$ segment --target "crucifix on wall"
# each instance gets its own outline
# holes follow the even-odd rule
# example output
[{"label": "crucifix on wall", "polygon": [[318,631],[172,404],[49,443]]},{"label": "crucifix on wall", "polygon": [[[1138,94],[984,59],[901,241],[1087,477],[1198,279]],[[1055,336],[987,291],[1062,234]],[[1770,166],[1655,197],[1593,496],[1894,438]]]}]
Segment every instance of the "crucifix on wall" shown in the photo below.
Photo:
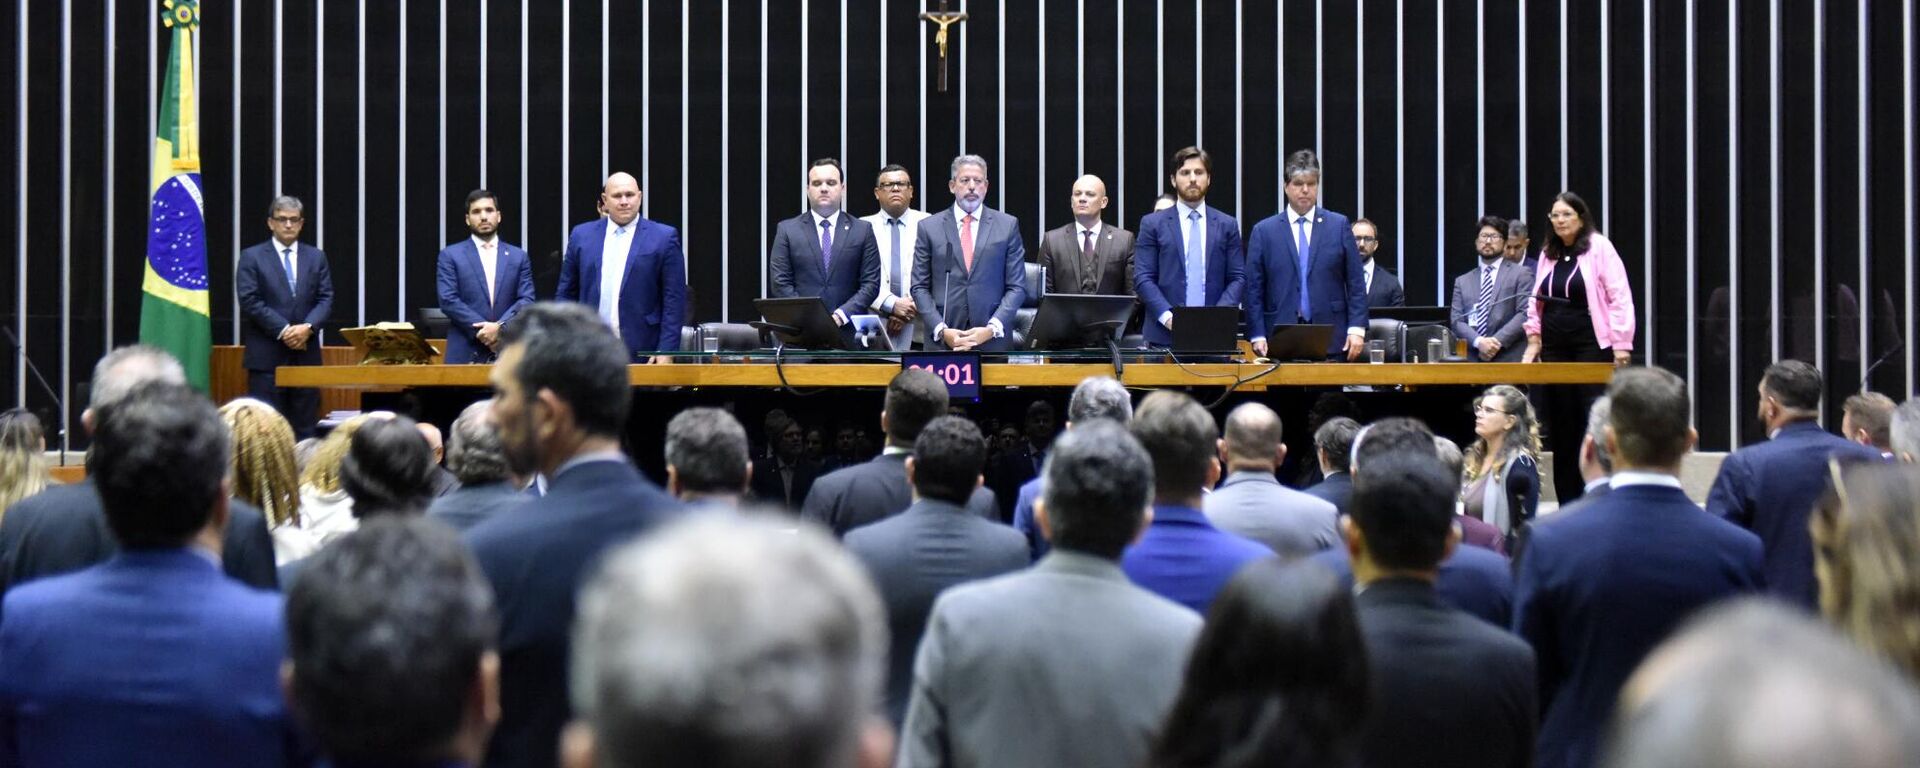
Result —
[{"label": "crucifix on wall", "polygon": [[949,39],[948,28],[953,24],[967,20],[968,16],[965,12],[949,11],[947,0],[940,0],[938,11],[929,11],[919,14],[922,20],[931,21],[939,26],[934,41],[937,46],[940,61],[937,78],[937,91],[945,93],[948,89],[948,45]]}]

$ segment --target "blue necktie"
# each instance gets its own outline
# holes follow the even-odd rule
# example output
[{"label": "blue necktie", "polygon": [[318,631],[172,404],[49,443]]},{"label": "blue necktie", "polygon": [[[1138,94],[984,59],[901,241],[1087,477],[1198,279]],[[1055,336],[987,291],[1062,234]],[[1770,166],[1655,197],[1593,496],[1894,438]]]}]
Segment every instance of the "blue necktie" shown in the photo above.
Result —
[{"label": "blue necktie", "polygon": [[1197,210],[1192,210],[1189,214],[1185,260],[1186,276],[1186,287],[1185,306],[1205,306],[1205,283],[1204,236],[1201,230],[1201,213]]},{"label": "blue necktie", "polygon": [[281,252],[283,269],[286,276],[290,295],[296,293],[297,283],[291,260],[292,248],[284,246]]},{"label": "blue necktie", "polygon": [[822,260],[823,276],[830,271],[832,239],[832,227],[833,223],[831,219],[825,219],[820,222],[821,230],[820,245],[823,256]]},{"label": "blue necktie", "polygon": [[900,248],[901,229],[902,223],[898,218],[889,218],[891,233],[890,276],[890,290],[896,296],[901,295]]},{"label": "blue necktie", "polygon": [[1299,314],[1301,318],[1310,320],[1312,316],[1310,299],[1308,293],[1308,276],[1310,249],[1307,227],[1308,218],[1304,216],[1295,219],[1298,233],[1296,246],[1297,264],[1297,271],[1299,282]]}]

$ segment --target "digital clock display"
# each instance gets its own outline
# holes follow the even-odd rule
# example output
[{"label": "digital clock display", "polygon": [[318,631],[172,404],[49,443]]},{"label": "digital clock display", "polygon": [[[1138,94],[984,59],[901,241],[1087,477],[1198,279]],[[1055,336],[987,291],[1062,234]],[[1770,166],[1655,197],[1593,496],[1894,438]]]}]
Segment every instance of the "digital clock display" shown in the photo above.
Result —
[{"label": "digital clock display", "polygon": [[903,368],[914,368],[931,372],[946,384],[950,396],[956,398],[977,399],[980,391],[981,365],[979,354],[970,352],[939,352],[904,355],[902,359]]}]

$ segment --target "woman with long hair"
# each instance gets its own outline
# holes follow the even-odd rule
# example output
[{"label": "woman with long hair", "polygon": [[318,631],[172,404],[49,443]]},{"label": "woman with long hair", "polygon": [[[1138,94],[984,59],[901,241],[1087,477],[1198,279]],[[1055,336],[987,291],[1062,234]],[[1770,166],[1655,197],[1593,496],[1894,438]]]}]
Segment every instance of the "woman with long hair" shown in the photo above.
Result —
[{"label": "woman with long hair", "polygon": [[1906,672],[1910,680],[1920,682],[1920,466],[1908,464],[1859,463],[1848,466],[1831,463],[1832,488],[1816,505],[1809,525],[1813,541],[1821,611],[1827,620],[1863,648],[1887,660]]},{"label": "woman with long hair", "polygon": [[47,458],[43,428],[37,416],[25,409],[15,408],[0,414],[0,515],[13,504],[46,488],[51,483],[50,464]]},{"label": "woman with long hair", "polygon": [[1495,525],[1504,536],[1512,536],[1515,529],[1533,518],[1538,504],[1540,484],[1537,466],[1541,443],[1533,406],[1517,388],[1509,385],[1497,385],[1486,389],[1474,403],[1476,440],[1465,453],[1461,493],[1465,515]]},{"label": "woman with long hair", "polygon": [[311,553],[315,545],[312,535],[301,525],[299,476],[294,457],[294,434],[288,421],[269,404],[252,398],[237,398],[222,406],[219,413],[229,429],[232,455],[233,497],[259,508],[265,514],[274,544],[276,564],[283,564]]},{"label": "woman with long hair", "polygon": [[1210,608],[1165,729],[1156,743],[1149,763],[1156,768],[1283,766],[1330,768],[1354,764],[1357,738],[1367,713],[1369,688],[1365,648],[1359,633],[1352,592],[1320,564],[1267,559],[1250,562],[1225,587]]},{"label": "woman with long hair", "polygon": [[317,545],[323,545],[338,536],[356,529],[357,525],[352,512],[353,500],[342,485],[341,466],[350,450],[352,437],[374,414],[363,414],[349,419],[337,426],[323,438],[300,475],[300,506],[303,527],[311,533]]}]

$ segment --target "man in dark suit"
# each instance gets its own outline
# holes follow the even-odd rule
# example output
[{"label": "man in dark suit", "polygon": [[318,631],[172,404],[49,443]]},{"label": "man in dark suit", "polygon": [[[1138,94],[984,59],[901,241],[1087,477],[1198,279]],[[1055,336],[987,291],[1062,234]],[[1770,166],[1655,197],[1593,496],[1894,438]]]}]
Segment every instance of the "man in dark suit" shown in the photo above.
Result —
[{"label": "man in dark suit", "polygon": [[1416,765],[1435,767],[1532,766],[1537,713],[1534,654],[1523,640],[1444,604],[1434,589],[1440,562],[1459,547],[1460,530],[1454,525],[1453,501],[1459,481],[1436,458],[1408,452],[1377,459],[1357,481],[1351,514],[1341,523],[1358,588],[1356,611],[1367,652],[1373,708],[1362,738],[1362,765],[1388,767]]},{"label": "man in dark suit", "polygon": [[1133,286],[1145,311],[1143,334],[1148,345],[1162,347],[1171,345],[1172,309],[1177,306],[1240,306],[1245,285],[1245,258],[1238,220],[1204,202],[1211,185],[1211,155],[1197,147],[1186,147],[1173,154],[1168,178],[1179,198],[1174,205],[1143,217],[1134,252]]},{"label": "man in dark suit", "polygon": [[[92,476],[70,485],[55,485],[10,507],[0,522],[0,594],[34,579],[72,572],[109,560],[120,548],[109,527],[96,482]],[[95,365],[89,404],[81,416],[84,429],[93,434],[99,413],[142,387],[157,384],[186,385],[183,367],[167,352],[149,346],[128,346],[112,351]],[[258,589],[276,589],[277,581],[272,541],[264,514],[247,503],[232,500],[223,532],[221,566],[227,576]]]},{"label": "man in dark suit", "polygon": [[[685,260],[676,228],[639,217],[642,193],[632,175],[617,171],[604,182],[601,202],[606,216],[576,226],[568,237],[555,298],[593,307],[629,350],[629,362],[641,362],[653,352],[677,352],[686,308]],[[668,362],[666,357],[654,356],[651,362]]]},{"label": "man in dark suit", "polygon": [[490,399],[470,404],[454,422],[450,430],[446,464],[460,484],[448,494],[435,498],[426,514],[462,532],[487,520],[516,509],[530,498],[520,490],[523,481],[508,466],[498,430],[492,420]]},{"label": "man in dark suit", "polygon": [[498,238],[500,215],[494,194],[478,188],[467,195],[465,221],[471,236],[446,246],[436,258],[436,282],[439,305],[449,321],[444,362],[448,364],[486,363],[496,359],[500,328],[536,299],[530,260],[523,249]]},{"label": "man in dark suit", "polygon": [[710,407],[684,408],[668,422],[663,451],[667,473],[667,490],[670,495],[694,508],[714,510],[735,510],[741,507],[749,492],[752,461],[744,427],[726,410]]},{"label": "man in dark suit", "polygon": [[214,405],[184,385],[153,383],[96,413],[91,465],[106,520],[123,552],[97,567],[20,586],[6,595],[0,620],[0,766],[176,765],[273,767],[305,764],[278,683],[284,648],[279,595],[246,587],[224,576],[218,566],[230,490],[228,436]]},{"label": "man in dark suit", "polygon": [[1825,431],[1818,422],[1823,385],[1820,371],[1803,361],[1785,360],[1769,366],[1759,384],[1759,414],[1770,439],[1730,453],[1723,462],[1707,499],[1707,511],[1757,534],[1764,546],[1767,593],[1815,612],[1818,607],[1813,548],[1808,526],[1812,508],[1829,484],[1828,460],[1880,462],[1880,452]]},{"label": "man in dark suit", "polygon": [[641,476],[619,448],[632,398],[625,367],[630,353],[591,309],[569,302],[533,304],[504,334],[502,356],[489,375],[495,392],[493,414],[510,467],[522,476],[540,472],[549,479],[545,495],[471,529],[465,537],[492,586],[501,610],[501,719],[486,756],[488,767],[553,766],[560,730],[568,720],[567,665],[574,601],[589,565],[607,547],[645,531],[679,510],[677,502]]},{"label": "man in dark suit", "polygon": [[1363,259],[1363,269],[1367,291],[1369,308],[1378,307],[1405,307],[1405,297],[1402,284],[1395,273],[1381,265],[1374,257],[1380,246],[1377,225],[1369,219],[1361,218],[1353,221],[1352,227],[1356,245]]},{"label": "man in dark suit", "polygon": [[1311,150],[1300,150],[1290,154],[1284,166],[1286,209],[1257,223],[1247,238],[1247,308],[1249,339],[1256,354],[1266,354],[1265,335],[1276,325],[1305,323],[1332,326],[1337,330],[1330,344],[1329,355],[1357,361],[1364,350],[1368,321],[1368,292],[1362,260],[1348,218],[1318,206],[1319,160]]},{"label": "man in dark suit", "polygon": [[1763,583],[1761,544],[1756,536],[1702,511],[1687,498],[1678,481],[1679,466],[1697,437],[1689,422],[1690,404],[1684,380],[1661,368],[1635,367],[1616,371],[1606,392],[1612,403],[1606,444],[1615,466],[1611,493],[1582,508],[1541,518],[1533,524],[1530,539],[1515,565],[1514,631],[1534,647],[1543,713],[1537,753],[1540,766],[1584,768],[1597,762],[1603,732],[1622,684],[1648,653],[1696,609],[1727,597],[1759,590]]},{"label": "man in dark suit", "polygon": [[989,183],[986,160],[976,155],[960,155],[951,164],[949,187],[956,204],[918,223],[912,265],[911,294],[932,342],[945,349],[995,352],[1007,349],[1015,313],[1025,300],[1025,250],[1016,217],[983,206]]},{"label": "man in dark suit", "polygon": [[1355,420],[1345,417],[1336,417],[1326,421],[1315,433],[1316,456],[1324,479],[1319,483],[1308,488],[1304,492],[1332,503],[1339,514],[1346,515],[1352,492],[1352,484],[1350,475],[1351,453],[1354,440],[1361,427]]},{"label": "man in dark suit", "polygon": [[865,313],[879,291],[881,272],[879,252],[871,224],[844,212],[844,177],[838,160],[827,158],[814,161],[808,171],[807,197],[811,207],[809,211],[778,224],[770,256],[772,298],[819,297],[828,308],[836,325],[845,326],[852,315]]},{"label": "man in dark suit", "polygon": [[272,238],[242,250],[235,273],[235,294],[246,322],[242,324],[243,363],[248,372],[248,395],[272,405],[287,418],[298,439],[314,436],[319,392],[311,388],[281,388],[275,381],[275,368],[286,365],[318,365],[321,361],[321,343],[315,332],[329,319],[334,292],[327,260],[323,251],[297,241],[304,225],[303,203],[296,197],[280,196],[271,202],[268,222]]},{"label": "man in dark suit", "polygon": [[[889,382],[879,422],[888,442],[880,455],[866,462],[839,469],[816,480],[805,495],[801,516],[821,523],[841,537],[853,530],[906,510],[913,500],[913,491],[904,466],[921,431],[936,418],[946,414],[949,398],[944,382],[928,371],[906,367]],[[969,513],[987,520],[998,518],[994,494],[983,487],[973,489],[964,505]]]},{"label": "man in dark suit", "polygon": [[1474,269],[1457,277],[1454,283],[1451,304],[1451,327],[1456,338],[1467,341],[1470,357],[1486,362],[1519,362],[1524,350],[1525,335],[1522,326],[1526,316],[1533,276],[1532,271],[1504,259],[1506,220],[1485,215],[1479,219],[1476,238],[1478,262]]},{"label": "man in dark suit", "polygon": [[1039,250],[1039,263],[1045,272],[1045,293],[1119,295],[1133,295],[1133,257],[1135,237],[1132,233],[1103,222],[1101,216],[1108,204],[1107,188],[1098,176],[1084,175],[1072,184],[1071,199],[1074,221],[1043,234]]},{"label": "man in dark suit", "polygon": [[1120,564],[1132,582],[1204,615],[1214,596],[1246,562],[1275,555],[1266,546],[1215,527],[1201,509],[1205,491],[1217,482],[1222,471],[1215,450],[1220,436],[1212,416],[1196,401],[1182,392],[1161,389],[1146,397],[1127,428],[1153,458],[1154,512],[1146,532],[1127,550]]},{"label": "man in dark suit", "polygon": [[754,497],[761,501],[790,510],[799,509],[810,492],[812,485],[820,475],[820,466],[805,455],[805,428],[797,421],[787,421],[773,441],[773,456],[758,465],[759,471],[750,475],[750,488]]},{"label": "man in dark suit", "polygon": [[1022,569],[1028,565],[1026,540],[1013,529],[970,513],[962,507],[979,486],[986,456],[986,442],[975,425],[961,417],[943,416],[928,424],[918,437],[905,467],[914,489],[914,503],[902,513],[847,533],[845,546],[867,567],[888,609],[890,638],[887,711],[896,723],[904,720],[912,681],[913,658],[934,599],[948,587]]}]

